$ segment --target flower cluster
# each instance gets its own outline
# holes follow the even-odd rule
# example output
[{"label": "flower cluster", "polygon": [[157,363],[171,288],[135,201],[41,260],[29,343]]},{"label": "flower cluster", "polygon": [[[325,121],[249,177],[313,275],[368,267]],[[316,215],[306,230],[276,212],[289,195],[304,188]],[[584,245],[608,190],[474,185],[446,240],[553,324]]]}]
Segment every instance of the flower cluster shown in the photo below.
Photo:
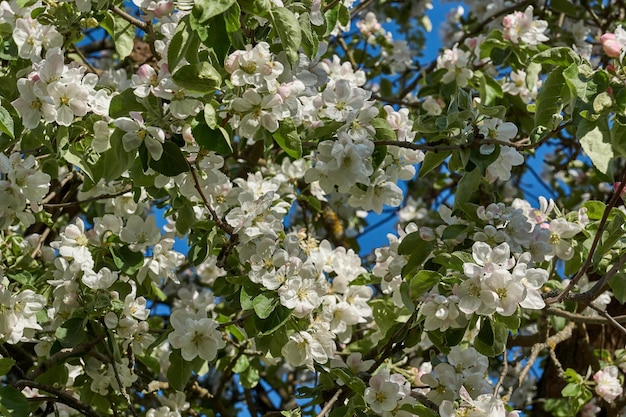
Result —
[{"label": "flower cluster", "polygon": [[85,73],[85,68],[76,64],[67,66],[64,62],[64,51],[59,48],[52,48],[47,51],[45,58],[38,63],[33,65],[33,70],[26,78],[18,79],[17,86],[21,96],[11,103],[19,112],[25,127],[32,129],[36,128],[42,120],[47,123],[56,123],[63,126],[70,126],[76,118],[85,116],[89,111],[102,116],[107,116],[111,97],[104,89],[97,90],[98,76],[91,73]]}]

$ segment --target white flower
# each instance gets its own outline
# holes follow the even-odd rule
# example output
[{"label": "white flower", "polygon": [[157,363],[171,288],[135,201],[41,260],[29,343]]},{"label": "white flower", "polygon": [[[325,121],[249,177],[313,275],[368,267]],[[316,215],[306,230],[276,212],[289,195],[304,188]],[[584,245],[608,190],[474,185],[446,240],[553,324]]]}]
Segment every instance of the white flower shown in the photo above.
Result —
[{"label": "white flower", "polygon": [[269,44],[265,42],[260,42],[253,47],[247,44],[245,51],[239,50],[230,55],[226,61],[225,66],[226,71],[230,73],[232,83],[236,86],[252,85],[256,87],[266,87],[270,92],[275,92],[278,87],[277,77],[282,74],[284,67],[280,62],[273,60],[273,56],[269,49]]},{"label": "white flower", "polygon": [[22,122],[25,128],[33,129],[37,127],[43,117],[46,122],[53,122],[56,118],[56,112],[53,98],[48,95],[44,85],[35,88],[37,82],[22,78],[17,81],[17,86],[19,93],[19,98],[13,101],[12,104],[19,113],[22,118]]},{"label": "white flower", "polygon": [[133,215],[129,217],[126,226],[120,231],[120,238],[125,242],[129,243],[129,248],[133,251],[142,251],[148,247],[155,245],[160,240],[161,236],[159,230],[156,226],[156,220],[154,216],[150,216],[144,220],[139,215]]},{"label": "white flower", "polygon": [[165,140],[165,134],[162,129],[154,126],[146,126],[140,112],[129,112],[132,118],[124,117],[120,117],[114,121],[115,126],[126,132],[122,139],[124,150],[128,152],[138,148],[143,142],[154,160],[160,160],[163,151],[162,144]]},{"label": "white flower", "polygon": [[312,370],[314,361],[321,364],[325,364],[335,353],[335,348],[334,335],[328,329],[328,323],[314,323],[308,331],[301,331],[291,335],[286,345],[281,349],[281,353],[291,366],[300,366],[304,365]]},{"label": "white flower", "polygon": [[287,281],[279,290],[281,304],[290,309],[294,309],[293,314],[299,318],[305,317],[321,304],[323,295],[325,294],[325,287],[320,280],[312,278],[306,278],[299,276],[294,276]]},{"label": "white flower", "polygon": [[504,29],[503,34],[504,39],[507,39],[516,44],[522,42],[532,46],[550,39],[544,33],[548,28],[548,23],[543,20],[537,20],[533,21],[533,6],[528,6],[524,13],[517,11],[504,17],[503,22]]},{"label": "white flower", "polygon": [[443,83],[447,83],[456,82],[459,87],[466,87],[468,84],[468,80],[473,77],[473,71],[468,68],[469,54],[462,50],[458,49],[456,45],[451,49],[446,49],[443,54],[438,56],[437,61],[437,69],[446,69],[447,71],[441,79]]},{"label": "white flower", "polygon": [[395,383],[385,380],[386,379],[384,374],[378,374],[369,379],[369,386],[364,393],[364,399],[375,413],[380,414],[391,411],[396,408],[400,396],[399,393],[399,386]]},{"label": "white flower", "polygon": [[550,233],[549,242],[552,246],[554,254],[559,258],[564,260],[568,260],[572,258],[574,254],[574,251],[569,241],[564,239],[569,239],[577,235],[582,229],[581,227],[574,223],[571,223],[561,217],[550,222],[549,229]]},{"label": "white flower", "polygon": [[60,235],[61,241],[52,242],[51,246],[59,250],[60,255],[67,259],[73,259],[78,266],[84,271],[92,270],[94,265],[94,261],[91,253],[88,248],[89,240],[85,233],[85,228],[83,220],[81,218],[77,218],[74,224],[69,224]]},{"label": "white flower", "polygon": [[281,107],[283,100],[281,96],[277,94],[269,94],[262,96],[255,90],[249,88],[242,96],[234,99],[231,104],[231,107],[235,112],[242,113],[241,120],[237,121],[236,126],[240,135],[246,138],[252,139],[260,127],[262,127],[270,132],[275,132],[279,126],[279,122],[283,117]]},{"label": "white flower", "polygon": [[79,83],[75,82],[63,83],[58,81],[52,83],[47,86],[48,93],[53,100],[56,113],[56,122],[61,125],[68,126],[73,122],[75,117],[80,117],[86,115],[89,109],[88,103],[89,95],[89,91]]},{"label": "white flower", "polygon": [[218,323],[210,318],[202,317],[201,313],[194,316],[182,310],[177,310],[172,313],[170,320],[174,331],[168,335],[168,339],[172,347],[176,349],[181,349],[181,355],[186,361],[190,361],[198,356],[204,360],[211,361],[215,359],[217,352],[226,345],[218,328]]},{"label": "white flower", "polygon": [[431,294],[424,303],[421,309],[420,314],[425,317],[424,329],[428,331],[437,330],[444,331],[451,327],[454,328],[461,327],[464,318],[460,313],[458,306],[459,299],[456,295],[447,297],[437,294]]},{"label": "white flower", "polygon": [[509,180],[511,176],[511,171],[513,166],[518,166],[524,163],[524,157],[517,150],[512,147],[506,146],[500,146],[500,153],[497,159],[487,167],[486,177],[488,181],[493,182],[499,179],[503,181]]},{"label": "white flower", "polygon": [[595,391],[597,394],[608,402],[612,402],[623,393],[623,386],[618,377],[619,373],[618,368],[612,365],[604,368],[605,369],[600,370],[594,374],[593,378],[596,383]]},{"label": "white flower", "polygon": [[86,286],[90,288],[95,290],[102,289],[106,289],[110,287],[118,278],[118,271],[111,271],[108,267],[104,267],[96,273],[90,270],[85,272],[81,280]]}]

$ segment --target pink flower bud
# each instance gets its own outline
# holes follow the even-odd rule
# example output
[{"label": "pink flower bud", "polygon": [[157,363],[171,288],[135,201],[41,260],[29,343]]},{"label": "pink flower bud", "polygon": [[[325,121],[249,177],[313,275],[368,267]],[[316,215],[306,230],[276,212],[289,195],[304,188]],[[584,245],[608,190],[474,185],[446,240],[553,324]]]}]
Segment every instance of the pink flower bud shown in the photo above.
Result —
[{"label": "pink flower bud", "polygon": [[622,46],[613,33],[606,33],[601,36],[600,40],[604,51],[609,57],[619,57],[622,49]]},{"label": "pink flower bud", "polygon": [[172,1],[166,1],[164,2],[159,2],[157,6],[153,11],[155,17],[160,18],[170,15],[173,12],[174,8],[174,2]]}]

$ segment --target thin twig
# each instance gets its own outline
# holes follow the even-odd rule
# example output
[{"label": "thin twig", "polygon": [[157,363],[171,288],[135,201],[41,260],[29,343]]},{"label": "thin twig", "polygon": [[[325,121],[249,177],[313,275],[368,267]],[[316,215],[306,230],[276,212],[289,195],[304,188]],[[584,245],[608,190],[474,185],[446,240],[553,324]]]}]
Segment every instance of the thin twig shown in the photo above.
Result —
[{"label": "thin twig", "polygon": [[109,6],[109,9],[119,16],[121,17],[129,23],[142,30],[147,33],[148,29],[148,23],[141,20],[129,14],[117,6],[113,4]]},{"label": "thin twig", "polygon": [[339,398],[342,392],[342,389],[338,389],[333,396],[324,406],[318,414],[317,417],[324,417],[330,410],[334,404]]},{"label": "thin twig", "polygon": [[123,195],[133,190],[130,187],[115,193],[108,194],[104,194],[97,196],[92,197],[82,200],[78,201],[74,201],[62,203],[45,203],[41,205],[45,208],[62,208],[76,206],[104,199],[115,198]]},{"label": "thin twig", "polygon": [[70,391],[61,390],[35,381],[25,380],[19,380],[13,385],[19,390],[28,387],[35,388],[39,390],[47,392],[55,396],[55,401],[62,403],[80,412],[89,417],[100,417],[100,415],[89,405],[82,403],[71,394]]},{"label": "thin twig", "polygon": [[[550,315],[554,315],[566,318],[570,321],[579,323],[583,323],[593,325],[606,325],[610,323],[606,318],[587,316],[580,314],[573,313],[553,307],[550,307],[545,310]],[[615,322],[620,323],[626,323],[626,315],[620,315],[622,316],[611,317]]]},{"label": "thin twig", "polygon": [[626,252],[619,257],[617,261],[605,275],[594,284],[592,288],[583,293],[577,294],[571,294],[567,296],[567,300],[581,302],[588,305],[603,292],[609,280],[614,277],[626,262]]},{"label": "thin twig", "polygon": [[[621,194],[626,184],[626,168],[622,173],[620,186],[615,191],[611,199],[605,208],[603,215],[598,226],[598,229],[595,236],[584,264],[560,294],[556,297],[545,300],[546,304],[551,304],[563,301],[574,287],[586,273],[591,266],[592,265],[593,257],[598,246],[609,216],[611,211],[621,199]],[[610,274],[606,274],[592,289],[592,290],[599,285],[603,285],[608,279],[605,278]]]},{"label": "thin twig", "polygon": [[[562,330],[547,339],[546,342],[535,344],[531,349],[531,353],[525,366],[520,373],[517,382],[517,386],[521,386],[528,373],[533,366],[539,355],[545,348],[551,348],[568,339],[572,336],[572,332],[574,328],[574,322],[569,322]],[[513,386],[511,386],[507,395],[510,399],[513,390]]]},{"label": "thin twig", "polygon": [[25,378],[33,380],[47,371],[52,366],[59,363],[70,357],[80,355],[87,352],[104,339],[104,335],[101,335],[89,342],[81,344],[73,348],[62,349],[58,352],[52,355],[46,360],[30,371],[28,373]]},{"label": "thin twig", "polygon": [[615,327],[622,333],[626,336],[626,328],[623,326],[614,318],[607,312],[599,308],[593,304],[590,304],[589,307],[596,311],[603,316]]},{"label": "thin twig", "polygon": [[194,183],[194,185],[202,200],[205,206],[210,213],[213,220],[217,225],[221,229],[230,235],[234,235],[234,230],[232,226],[222,220],[215,211],[212,207],[206,196],[203,191],[198,178],[195,167],[189,162],[188,162]]},{"label": "thin twig", "polygon": [[89,62],[87,57],[83,54],[82,50],[77,46],[75,42],[72,44],[75,50],[75,51],[83,61],[83,62],[87,67],[90,71],[98,75],[100,75],[102,71],[101,71],[97,69]]},{"label": "thin twig", "polygon": [[502,355],[503,357],[502,369],[499,376],[498,380],[495,386],[493,392],[495,397],[496,396],[497,397],[500,389],[505,378],[508,372],[508,359],[507,355],[509,351],[505,350]]}]

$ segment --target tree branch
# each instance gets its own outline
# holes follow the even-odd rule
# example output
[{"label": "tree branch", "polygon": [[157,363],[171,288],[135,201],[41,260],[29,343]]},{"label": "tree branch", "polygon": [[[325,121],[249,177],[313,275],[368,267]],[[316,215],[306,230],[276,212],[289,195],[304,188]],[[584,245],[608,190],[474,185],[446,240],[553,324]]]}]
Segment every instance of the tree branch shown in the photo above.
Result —
[{"label": "tree branch", "polygon": [[55,396],[55,400],[68,406],[80,412],[89,417],[101,417],[90,405],[84,404],[74,397],[69,391],[57,389],[53,387],[34,381],[26,380],[21,379],[17,381],[14,385],[19,391],[26,387],[35,388],[39,390],[47,392]]},{"label": "tree branch", "polygon": [[342,389],[338,389],[333,396],[324,406],[318,414],[317,417],[324,417],[330,410],[334,404],[339,398],[342,392]]},{"label": "tree branch", "polygon": [[[626,185],[626,168],[622,173],[620,186],[615,191],[611,199],[605,208],[603,215],[601,219],[595,236],[584,264],[574,277],[570,281],[564,290],[556,297],[547,299],[545,304],[553,304],[563,301],[574,287],[586,273],[591,266],[595,252],[598,246],[612,208],[616,206],[621,197],[621,193]],[[613,275],[617,272],[617,270],[626,260],[623,254],[619,261],[606,275],[595,284],[593,288],[586,293],[595,294],[605,285],[609,278],[610,272],[614,270]],[[581,301],[586,298],[581,297]],[[614,267],[620,265],[617,269]]]}]

